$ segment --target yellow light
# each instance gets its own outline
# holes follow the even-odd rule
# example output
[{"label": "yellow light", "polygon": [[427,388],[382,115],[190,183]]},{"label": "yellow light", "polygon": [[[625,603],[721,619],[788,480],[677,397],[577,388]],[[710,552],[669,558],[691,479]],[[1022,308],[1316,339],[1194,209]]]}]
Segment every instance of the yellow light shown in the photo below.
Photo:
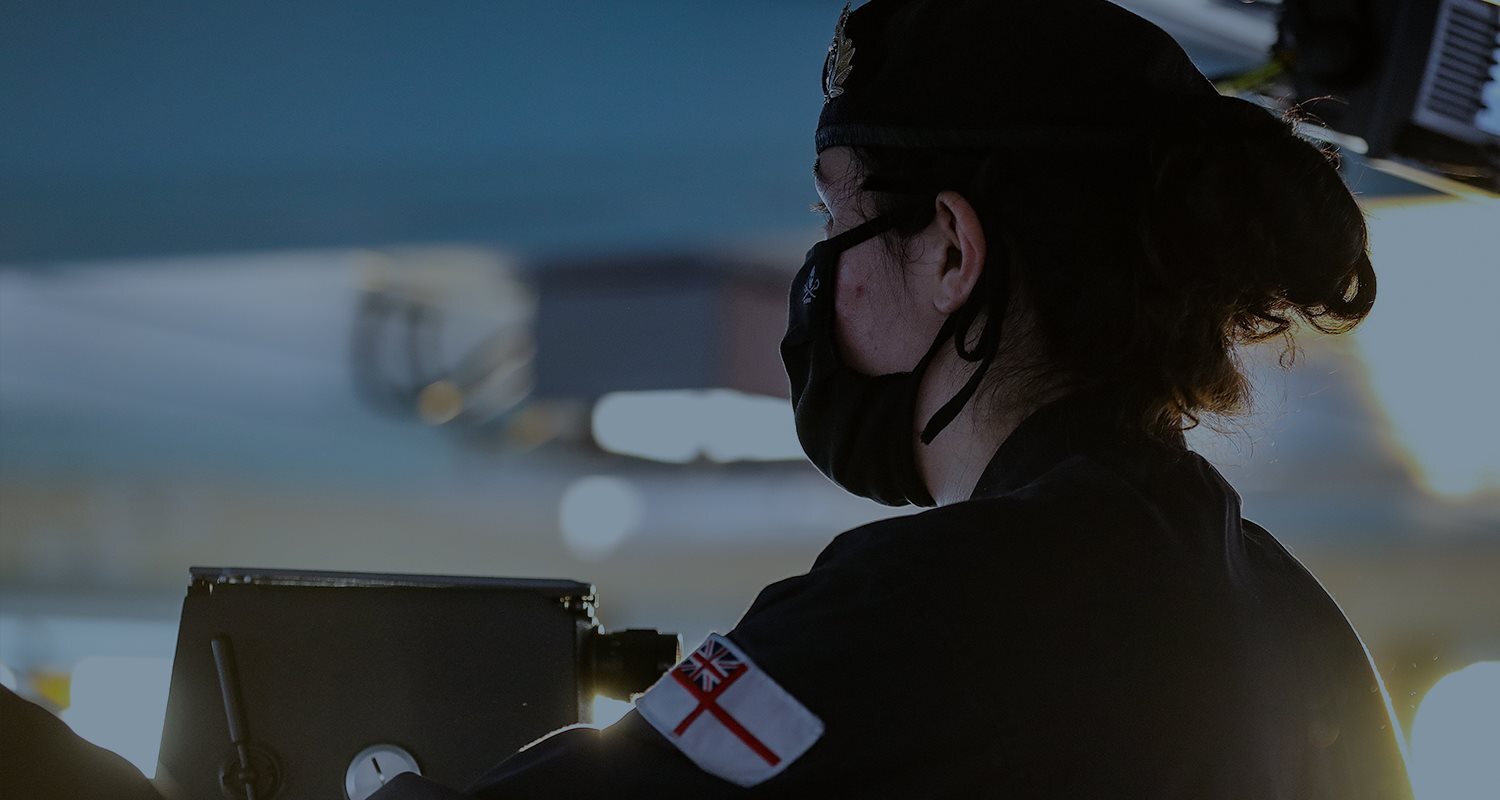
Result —
[{"label": "yellow light", "polygon": [[37,695],[46,700],[56,709],[66,709],[72,704],[70,693],[72,676],[66,672],[43,672],[33,673],[30,678],[30,685]]},{"label": "yellow light", "polygon": [[465,398],[462,390],[450,381],[441,380],[430,384],[421,390],[417,398],[417,409],[419,417],[431,426],[440,426],[453,420],[464,410]]}]

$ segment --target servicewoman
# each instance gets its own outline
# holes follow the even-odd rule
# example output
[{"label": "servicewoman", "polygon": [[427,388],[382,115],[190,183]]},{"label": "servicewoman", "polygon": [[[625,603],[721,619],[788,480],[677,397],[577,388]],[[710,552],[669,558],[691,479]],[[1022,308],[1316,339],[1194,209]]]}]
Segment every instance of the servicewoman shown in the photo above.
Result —
[{"label": "servicewoman", "polygon": [[768,586],[731,632],[710,636],[609,728],[564,730],[509,758],[461,795],[407,774],[377,798],[681,797],[1334,798],[1377,800],[1411,797],[1390,704],[1359,638],[1318,582],[1264,529],[1241,518],[1239,495],[1181,437],[1204,414],[1234,414],[1247,400],[1235,346],[1290,335],[1294,321],[1328,334],[1348,330],[1368,314],[1376,293],[1362,213],[1323,152],[1259,106],[1219,95],[1165,32],[1104,0],[876,0],[840,17],[823,71],[815,178],[828,228],[791,285],[789,327],[782,345],[802,445],[818,469],[848,491],[892,505],[937,506],[840,534],[806,573]]}]

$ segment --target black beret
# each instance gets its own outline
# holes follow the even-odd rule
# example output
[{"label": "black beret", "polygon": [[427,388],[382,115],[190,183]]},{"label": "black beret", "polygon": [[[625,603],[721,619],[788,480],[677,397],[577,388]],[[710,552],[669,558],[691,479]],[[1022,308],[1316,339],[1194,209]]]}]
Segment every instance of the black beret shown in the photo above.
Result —
[{"label": "black beret", "polygon": [[842,145],[909,147],[973,147],[1078,144],[1127,137],[1158,124],[1175,109],[1216,104],[1223,99],[1170,36],[1150,22],[1105,0],[872,0],[851,13],[847,5],[840,18],[823,69],[824,104],[816,133],[816,150]]}]

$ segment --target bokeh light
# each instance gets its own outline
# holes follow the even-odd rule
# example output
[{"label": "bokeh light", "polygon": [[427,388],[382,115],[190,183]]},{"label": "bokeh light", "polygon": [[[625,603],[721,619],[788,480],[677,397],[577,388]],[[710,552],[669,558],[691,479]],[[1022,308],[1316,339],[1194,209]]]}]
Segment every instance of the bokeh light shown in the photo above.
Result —
[{"label": "bokeh light", "polygon": [[1410,769],[1417,800],[1492,800],[1500,795],[1500,661],[1475,663],[1442,678],[1426,695],[1419,706],[1413,726]]},{"label": "bokeh light", "polygon": [[1500,406],[1500,369],[1496,368],[1496,346],[1500,344],[1494,321],[1494,303],[1500,292],[1500,200],[1471,198],[1375,205],[1370,211],[1371,249],[1380,283],[1375,308],[1356,334],[1377,397],[1390,419],[1396,440],[1409,452],[1429,488],[1442,494],[1461,495],[1500,488],[1500,428],[1493,424],[1494,409]]},{"label": "bokeh light", "polygon": [[560,523],[564,542],[573,554],[583,559],[594,560],[604,558],[616,550],[627,538],[638,530],[644,514],[644,502],[637,488],[622,479],[609,476],[589,476],[577,480],[566,489],[560,502]]}]

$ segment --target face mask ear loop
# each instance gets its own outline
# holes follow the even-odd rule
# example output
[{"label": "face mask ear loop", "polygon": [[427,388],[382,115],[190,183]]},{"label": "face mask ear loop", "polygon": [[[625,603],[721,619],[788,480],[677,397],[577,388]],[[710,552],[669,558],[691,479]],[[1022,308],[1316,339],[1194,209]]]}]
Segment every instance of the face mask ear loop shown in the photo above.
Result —
[{"label": "face mask ear loop", "polygon": [[1003,310],[1008,305],[1009,263],[997,282],[1000,288],[991,307],[1002,310],[988,317],[975,350],[969,350],[964,342],[969,326],[978,315],[979,305],[975,302],[972,310],[962,309],[950,318],[950,322],[960,315],[964,315],[964,322],[959,328],[956,344],[957,353],[966,361],[979,360],[975,370],[963,387],[933,415],[921,433],[920,440],[925,445],[930,444],[957,416],[977,391],[998,352],[1003,326]]},{"label": "face mask ear loop", "polygon": [[[820,279],[831,299],[823,306],[825,314],[832,313],[832,295],[836,288],[839,256],[845,251],[884,232],[897,224],[898,220],[886,217],[875,217],[827,239],[815,243],[808,255],[814,265],[806,281],[815,288]],[[827,273],[819,276],[819,270]],[[804,304],[810,301],[804,298]]]},{"label": "face mask ear loop", "polygon": [[986,293],[989,288],[982,274],[974,290],[975,296],[954,315],[959,319],[955,333],[955,351],[963,360],[973,362],[981,359],[981,353],[989,335],[989,325],[981,334],[981,338],[972,351],[967,346],[968,333],[984,307],[977,300]]},{"label": "face mask ear loop", "polygon": [[[948,426],[977,391],[994,358],[996,347],[982,341],[980,350],[990,350],[980,360],[972,375],[959,392],[934,414],[922,431],[920,439],[924,445],[930,444],[942,430]],[[983,337],[987,338],[992,330],[998,333],[1000,325],[993,323],[987,325]],[[994,344],[998,345],[998,334]]]},{"label": "face mask ear loop", "polygon": [[900,222],[899,218],[891,216],[878,216],[840,233],[830,238],[817,243],[813,246],[834,253],[840,253],[868,239],[885,232]]}]

